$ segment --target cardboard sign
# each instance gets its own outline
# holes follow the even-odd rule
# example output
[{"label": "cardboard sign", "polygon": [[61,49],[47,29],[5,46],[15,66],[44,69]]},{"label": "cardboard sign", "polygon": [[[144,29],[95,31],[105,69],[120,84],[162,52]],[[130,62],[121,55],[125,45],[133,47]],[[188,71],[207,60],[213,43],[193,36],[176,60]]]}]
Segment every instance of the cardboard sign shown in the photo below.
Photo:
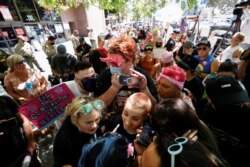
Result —
[{"label": "cardboard sign", "polygon": [[19,108],[19,112],[20,112],[28,118],[37,128],[42,130],[50,125],[55,121],[60,118],[60,117],[64,112],[66,105],[70,103],[74,97],[73,93],[69,89],[66,84],[61,84],[55,87],[54,87],[37,97],[25,104],[20,106]]}]

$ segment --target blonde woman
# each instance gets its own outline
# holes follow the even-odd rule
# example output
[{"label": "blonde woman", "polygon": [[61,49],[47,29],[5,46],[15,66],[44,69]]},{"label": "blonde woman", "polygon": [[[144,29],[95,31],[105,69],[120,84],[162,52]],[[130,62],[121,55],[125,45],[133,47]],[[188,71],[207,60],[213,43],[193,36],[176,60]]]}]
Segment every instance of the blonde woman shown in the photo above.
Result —
[{"label": "blonde woman", "polygon": [[7,73],[4,79],[4,85],[8,94],[12,96],[15,100],[21,104],[23,104],[44,92],[47,88],[47,84],[48,84],[45,78],[41,73],[34,69],[30,69],[27,65],[25,60],[22,56],[14,54],[14,55],[9,56],[7,59],[7,64],[9,68]]},{"label": "blonde woman", "polygon": [[98,126],[100,122],[101,118],[101,114],[104,108],[104,104],[101,100],[93,99],[89,97],[76,97],[71,103],[67,105],[65,112],[65,119],[55,138],[54,145],[53,156],[54,154],[54,167],[73,167],[77,166],[78,161],[80,157],[82,147],[86,144],[95,141],[100,134]]}]

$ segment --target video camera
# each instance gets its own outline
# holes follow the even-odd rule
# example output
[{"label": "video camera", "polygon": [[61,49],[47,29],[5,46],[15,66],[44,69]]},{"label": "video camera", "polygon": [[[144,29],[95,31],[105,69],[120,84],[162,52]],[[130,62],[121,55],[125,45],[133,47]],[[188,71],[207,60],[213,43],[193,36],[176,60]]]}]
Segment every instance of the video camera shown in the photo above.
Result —
[{"label": "video camera", "polygon": [[233,11],[233,15],[236,15],[238,19],[239,18],[243,15],[243,8],[248,6],[249,4],[250,6],[250,0],[249,0],[247,1],[246,1],[239,3],[235,5],[235,9]]}]

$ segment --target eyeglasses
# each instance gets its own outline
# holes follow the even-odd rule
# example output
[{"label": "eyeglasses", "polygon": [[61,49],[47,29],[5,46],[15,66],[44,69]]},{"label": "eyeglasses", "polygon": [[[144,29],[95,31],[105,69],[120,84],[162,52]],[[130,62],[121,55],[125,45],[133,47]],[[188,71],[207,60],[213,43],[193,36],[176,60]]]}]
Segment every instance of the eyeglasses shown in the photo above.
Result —
[{"label": "eyeglasses", "polygon": [[22,61],[15,63],[18,64],[23,64],[27,61],[23,60]]},{"label": "eyeglasses", "polygon": [[90,113],[93,109],[94,108],[97,110],[102,110],[104,108],[104,104],[103,101],[99,100],[94,100],[96,101],[93,101],[84,105],[82,105],[82,109],[81,112],[85,115],[91,114]]},{"label": "eyeglasses", "polygon": [[201,47],[203,48],[198,48],[198,51],[203,50],[204,51],[208,49],[205,47]]},{"label": "eyeglasses", "polygon": [[174,167],[175,165],[175,156],[179,154],[183,151],[183,144],[186,144],[188,141],[189,140],[185,137],[176,137],[174,141],[178,143],[174,144],[173,144],[169,146],[167,150],[168,150],[168,152],[171,156],[171,167]]}]

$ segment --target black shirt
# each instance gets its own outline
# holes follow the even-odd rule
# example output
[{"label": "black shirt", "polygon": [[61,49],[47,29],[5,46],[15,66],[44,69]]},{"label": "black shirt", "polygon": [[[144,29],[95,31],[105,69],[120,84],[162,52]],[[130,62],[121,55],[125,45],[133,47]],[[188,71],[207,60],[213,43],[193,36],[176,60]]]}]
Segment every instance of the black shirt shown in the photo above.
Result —
[{"label": "black shirt", "polygon": [[173,51],[175,47],[176,43],[174,39],[170,38],[169,39],[165,45],[164,47],[165,47],[167,51]]},{"label": "black shirt", "polygon": [[[94,141],[94,135],[87,134],[83,132],[80,132],[76,126],[72,124],[70,115],[68,116],[63,123],[62,126],[57,134],[55,138],[53,151],[54,161],[54,166],[56,167],[60,167],[66,164],[73,165],[71,166],[76,167],[79,159],[81,155],[82,147],[93,139]],[[101,134],[98,132],[96,132],[96,134]]]}]

